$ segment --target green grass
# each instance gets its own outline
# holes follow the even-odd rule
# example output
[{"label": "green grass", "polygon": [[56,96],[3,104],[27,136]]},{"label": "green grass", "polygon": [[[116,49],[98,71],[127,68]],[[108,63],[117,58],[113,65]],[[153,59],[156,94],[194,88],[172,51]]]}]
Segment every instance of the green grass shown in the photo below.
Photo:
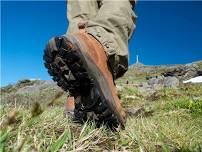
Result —
[{"label": "green grass", "polygon": [[182,109],[188,110],[192,115],[198,117],[198,116],[202,116],[202,99],[194,100],[190,99],[186,99],[182,100],[182,99],[180,100],[175,100],[172,102],[166,104],[164,109],[170,111]]},{"label": "green grass", "polygon": [[[89,121],[82,125],[76,124],[64,116],[64,108],[63,103],[65,99],[63,95],[56,103],[54,101],[53,106],[48,106],[50,98],[42,98],[37,97],[33,100],[36,95],[27,98],[20,96],[18,102],[11,102],[12,98],[9,97],[9,102],[5,102],[8,98],[4,98],[5,101],[1,105],[1,111],[0,115],[1,119],[0,146],[0,151],[20,151],[24,152],[28,151],[48,151],[52,152],[59,151],[101,151],[105,150],[128,151],[139,151],[143,152],[158,151],[200,152],[202,148],[202,85],[187,85],[177,89],[163,89],[150,96],[144,97],[146,96],[141,95],[135,87],[125,86],[121,94],[121,98],[125,107],[135,108],[142,107],[145,109],[142,113],[137,116],[128,117],[125,130],[118,132],[113,132],[104,126],[96,129],[94,122]],[[51,89],[46,89],[40,93],[45,94],[45,91],[50,92]],[[29,105],[27,105],[28,99],[32,99]],[[143,114],[147,112],[153,112],[149,115]],[[134,99],[130,97],[134,95]],[[26,98],[27,102],[23,102]],[[36,103],[36,98],[38,102]]]}]

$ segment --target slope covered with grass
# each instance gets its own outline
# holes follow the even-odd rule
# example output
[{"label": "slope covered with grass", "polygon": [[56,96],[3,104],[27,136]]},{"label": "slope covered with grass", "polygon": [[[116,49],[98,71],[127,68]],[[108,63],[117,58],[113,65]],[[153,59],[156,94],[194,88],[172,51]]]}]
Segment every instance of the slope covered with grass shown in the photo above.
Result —
[{"label": "slope covered with grass", "polygon": [[82,125],[76,124],[66,117],[64,113],[64,103],[68,94],[59,89],[53,82],[37,81],[22,81],[16,84],[1,88],[1,115],[0,151],[58,151],[108,151],[112,150],[121,151],[139,151],[143,152],[160,151],[193,151],[200,152],[202,149],[202,84],[181,84],[176,88],[165,88],[158,90],[151,94],[147,95],[139,91],[137,85],[142,82],[146,81],[145,74],[130,78],[136,83],[134,85],[126,84],[125,81],[129,79],[128,75],[130,75],[134,72],[131,68],[126,75],[116,83],[121,87],[120,92],[121,99],[128,112],[128,117],[125,130],[118,132],[112,132],[104,126],[96,128],[94,123],[89,121]]}]

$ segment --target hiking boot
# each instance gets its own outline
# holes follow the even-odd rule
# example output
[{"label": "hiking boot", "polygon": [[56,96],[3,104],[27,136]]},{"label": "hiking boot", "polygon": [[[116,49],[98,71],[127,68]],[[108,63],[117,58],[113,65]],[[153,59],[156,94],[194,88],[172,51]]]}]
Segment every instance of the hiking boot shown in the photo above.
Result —
[{"label": "hiking boot", "polygon": [[[112,129],[117,128],[118,128],[119,124],[118,120],[115,118],[110,116],[110,112],[109,115],[109,117],[104,119],[100,119],[100,117],[98,117],[98,114],[100,114],[105,110],[107,109],[107,105],[103,103],[100,103],[100,97],[98,93],[95,89],[96,88],[92,88],[90,93],[88,95],[82,96],[77,96],[76,98],[72,97],[68,97],[67,101],[65,104],[65,116],[69,118],[74,122],[79,123],[83,123],[88,120],[94,120],[95,123],[97,127],[101,127],[99,126],[104,123],[105,124]],[[98,94],[95,94],[96,93]]]},{"label": "hiking boot", "polygon": [[66,102],[65,105],[65,115],[68,117],[73,118],[74,114],[75,104],[75,100],[73,96],[72,97],[68,97]]},{"label": "hiking boot", "polygon": [[[44,57],[45,62],[45,66],[48,70],[49,74],[52,76],[54,81],[65,90],[69,90],[73,94],[75,93],[80,95],[82,99],[81,102],[83,105],[85,110],[94,112],[99,120],[101,122],[108,123],[106,124],[112,123],[116,127],[118,122],[122,128],[124,128],[126,115],[122,107],[119,99],[117,95],[116,87],[115,87],[112,75],[108,67],[107,62],[107,57],[104,50],[103,46],[92,36],[86,33],[82,26],[79,33],[75,34],[66,36],[62,36],[51,39],[46,47]],[[85,108],[85,100],[86,96],[90,100],[89,108]],[[73,75],[76,80],[69,80],[68,77],[70,71]]]},{"label": "hiking boot", "polygon": [[72,97],[68,97],[66,102],[65,105],[65,116],[69,118],[74,122],[78,123],[82,123],[86,121],[87,119],[87,113],[81,110],[80,103],[82,102],[78,101],[81,99],[78,97],[77,96],[75,100],[75,97],[71,96]]}]

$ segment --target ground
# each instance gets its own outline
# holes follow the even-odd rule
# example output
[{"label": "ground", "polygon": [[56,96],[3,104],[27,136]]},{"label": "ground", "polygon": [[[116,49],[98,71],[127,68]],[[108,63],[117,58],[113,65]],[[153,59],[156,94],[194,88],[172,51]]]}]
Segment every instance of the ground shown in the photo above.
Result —
[{"label": "ground", "polygon": [[[143,152],[160,151],[198,152],[202,151],[202,84],[179,84],[179,86],[172,88],[163,88],[156,90],[150,94],[146,94],[138,90],[138,85],[147,81],[148,74],[142,73],[134,74],[134,70],[132,67],[125,76],[117,81],[119,88],[119,92],[123,105],[128,111],[128,116],[125,130],[121,130],[118,132],[113,132],[104,126],[96,128],[94,123],[89,121],[82,125],[76,124],[66,117],[64,113],[64,103],[68,94],[64,92],[52,82],[48,81],[35,81],[23,80],[14,85],[11,85],[1,88],[1,124],[0,151],[63,151],[138,151]],[[152,76],[155,74],[150,72]]]}]

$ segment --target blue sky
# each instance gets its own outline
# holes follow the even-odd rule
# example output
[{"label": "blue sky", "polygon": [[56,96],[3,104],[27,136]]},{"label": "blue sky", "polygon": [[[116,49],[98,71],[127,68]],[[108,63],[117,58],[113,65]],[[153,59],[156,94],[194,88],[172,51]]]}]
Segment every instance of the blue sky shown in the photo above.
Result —
[{"label": "blue sky", "polygon": [[[46,43],[50,38],[56,35],[61,35],[65,33],[68,25],[66,18],[66,1],[46,1],[42,2],[36,1],[25,2],[27,1],[16,2],[12,1],[8,2],[3,2],[1,2],[1,86],[16,82],[18,80],[28,78],[34,78],[38,79],[49,80],[50,77],[44,67],[42,58],[43,54],[43,50]],[[187,63],[202,59],[202,2],[197,1],[193,2],[189,1],[173,1],[167,2],[155,1],[140,1],[136,7],[136,13],[138,17],[136,30],[132,38],[129,42],[130,56],[130,64],[134,63],[136,54],[139,54],[141,62],[148,65],[170,64]]]}]

